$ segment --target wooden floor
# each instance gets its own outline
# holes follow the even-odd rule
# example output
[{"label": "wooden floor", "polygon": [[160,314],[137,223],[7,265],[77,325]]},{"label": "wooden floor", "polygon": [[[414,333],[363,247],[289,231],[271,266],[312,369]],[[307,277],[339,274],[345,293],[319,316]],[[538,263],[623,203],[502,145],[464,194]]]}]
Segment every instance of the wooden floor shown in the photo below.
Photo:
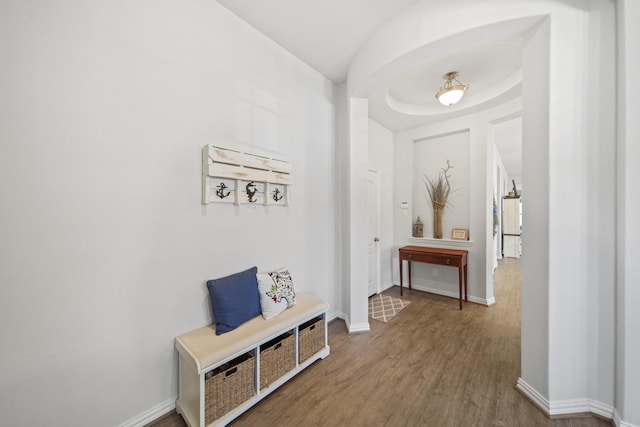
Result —
[{"label": "wooden floor", "polygon": [[[344,322],[338,320],[330,323],[329,330],[330,356],[313,364],[231,424],[235,426],[461,426],[500,426],[611,427],[612,422],[588,415],[550,420],[514,388],[520,372],[520,260],[506,259],[500,262],[494,281],[494,292],[497,303],[491,308],[468,302],[459,312],[458,300],[418,291],[405,291],[404,297],[412,303],[386,324],[371,320],[371,333],[348,334]],[[151,424],[155,427],[186,426],[175,412]],[[399,297],[399,288],[395,287],[384,293]]]}]

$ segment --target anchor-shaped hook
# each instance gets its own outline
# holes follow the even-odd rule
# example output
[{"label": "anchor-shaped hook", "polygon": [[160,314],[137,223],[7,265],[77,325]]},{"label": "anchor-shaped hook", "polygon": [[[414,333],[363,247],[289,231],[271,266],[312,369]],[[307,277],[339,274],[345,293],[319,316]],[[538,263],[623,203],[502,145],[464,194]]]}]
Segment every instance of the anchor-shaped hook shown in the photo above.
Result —
[{"label": "anchor-shaped hook", "polygon": [[273,196],[272,197],[275,202],[276,202],[280,201],[283,197],[283,195],[281,191],[277,188],[275,188],[273,192]]},{"label": "anchor-shaped hook", "polygon": [[254,199],[253,200],[254,195],[258,192],[258,190],[254,182],[252,181],[246,185],[246,191],[248,198],[249,203],[254,203],[258,200]]},{"label": "anchor-shaped hook", "polygon": [[220,199],[223,199],[229,196],[231,191],[228,191],[225,195],[224,190],[228,188],[222,181],[217,187],[216,194]]}]

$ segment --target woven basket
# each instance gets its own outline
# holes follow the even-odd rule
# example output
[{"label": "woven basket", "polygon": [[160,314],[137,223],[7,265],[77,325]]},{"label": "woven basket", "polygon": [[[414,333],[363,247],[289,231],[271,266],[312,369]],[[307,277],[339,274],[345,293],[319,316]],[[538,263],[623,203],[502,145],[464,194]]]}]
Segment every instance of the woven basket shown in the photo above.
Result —
[{"label": "woven basket", "polygon": [[324,317],[320,316],[306,322],[299,326],[299,361],[300,363],[306,360],[325,347],[325,324]]},{"label": "woven basket", "polygon": [[209,424],[234,409],[254,396],[255,392],[254,380],[255,372],[255,359],[253,353],[247,353],[205,374],[205,424]]},{"label": "woven basket", "polygon": [[293,332],[288,332],[260,346],[260,388],[264,389],[288,372],[295,368],[294,336]]}]

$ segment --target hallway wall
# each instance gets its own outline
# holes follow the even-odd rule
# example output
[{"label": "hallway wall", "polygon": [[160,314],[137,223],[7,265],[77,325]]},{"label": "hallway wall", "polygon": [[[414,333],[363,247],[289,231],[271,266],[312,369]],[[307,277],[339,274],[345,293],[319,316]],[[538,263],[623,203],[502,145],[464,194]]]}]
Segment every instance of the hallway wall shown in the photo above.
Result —
[{"label": "hallway wall", "polygon": [[[177,355],[173,345],[175,336],[212,323],[206,281],[257,265],[261,271],[287,266],[292,270],[296,291],[310,293],[329,301],[331,316],[342,310],[338,296],[343,284],[337,279],[334,84],[214,1],[28,1],[0,2],[0,51],[4,60],[0,72],[0,284],[0,423],[9,426],[77,425],[82,426],[138,425],[173,408],[177,392]],[[209,143],[240,143],[287,156],[294,166],[291,206],[201,205],[201,147]]]}]

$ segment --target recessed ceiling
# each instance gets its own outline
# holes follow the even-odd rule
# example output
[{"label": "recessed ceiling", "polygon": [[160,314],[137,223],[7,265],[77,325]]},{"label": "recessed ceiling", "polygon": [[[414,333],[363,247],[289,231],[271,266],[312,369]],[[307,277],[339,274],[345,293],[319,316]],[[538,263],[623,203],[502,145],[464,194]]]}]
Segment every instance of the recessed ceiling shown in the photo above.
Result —
[{"label": "recessed ceiling", "polygon": [[443,75],[449,71],[459,71],[458,80],[469,87],[459,106],[469,106],[479,104],[507,91],[519,83],[521,79],[520,71],[521,67],[521,44],[514,41],[492,43],[469,50],[463,50],[436,60],[427,60],[419,66],[406,71],[395,78],[388,92],[388,101],[392,100],[390,107],[406,114],[439,114],[447,110],[435,99],[435,94],[444,82]]},{"label": "recessed ceiling", "polygon": [[[506,40],[489,42],[477,45],[470,49],[453,46],[449,53],[439,58],[425,57],[420,63],[398,73],[385,85],[379,86],[369,94],[369,113],[372,118],[394,132],[478,111],[503,103],[520,95],[522,75],[521,70],[522,45],[520,40]],[[434,96],[444,82],[443,75],[451,71],[459,71],[458,80],[469,87],[461,101],[454,106],[442,106]]]}]

